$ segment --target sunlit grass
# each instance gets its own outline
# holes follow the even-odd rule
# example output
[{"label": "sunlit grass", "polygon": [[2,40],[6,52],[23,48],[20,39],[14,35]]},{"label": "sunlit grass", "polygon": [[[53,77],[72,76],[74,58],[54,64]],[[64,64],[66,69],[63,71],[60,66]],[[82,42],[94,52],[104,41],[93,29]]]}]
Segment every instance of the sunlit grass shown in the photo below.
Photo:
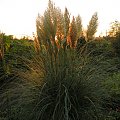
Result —
[{"label": "sunlit grass", "polygon": [[[14,76],[7,76],[6,80],[11,81],[0,87],[0,119],[7,120],[71,120],[113,120],[115,117],[110,114],[109,113],[104,106],[106,99],[110,97],[109,91],[106,90],[105,84],[107,79],[112,76],[113,72],[118,70],[115,65],[115,60],[108,55],[112,54],[111,44],[107,41],[103,42],[92,41],[86,42],[81,46],[78,45],[79,50],[69,44],[68,40],[69,32],[69,13],[66,8],[64,14],[61,13],[59,9],[55,7],[53,3],[49,1],[48,7],[43,16],[38,16],[36,23],[37,27],[37,37],[35,37],[34,45],[35,49],[27,44],[26,42],[24,43],[27,47],[22,47],[20,43],[14,48],[11,56],[10,63],[11,63],[9,67],[12,68],[10,72]],[[60,15],[61,21],[57,20]],[[59,39],[55,40],[57,34]],[[22,48],[26,49],[23,53]],[[120,76],[118,75],[116,78]],[[114,83],[110,84],[110,86]]]}]

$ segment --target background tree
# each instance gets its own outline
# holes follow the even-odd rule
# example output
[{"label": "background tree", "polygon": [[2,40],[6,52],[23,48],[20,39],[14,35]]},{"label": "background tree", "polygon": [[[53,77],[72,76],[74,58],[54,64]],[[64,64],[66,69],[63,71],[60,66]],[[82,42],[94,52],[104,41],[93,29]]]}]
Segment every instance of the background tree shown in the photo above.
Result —
[{"label": "background tree", "polygon": [[112,21],[109,32],[109,36],[113,37],[117,36],[120,32],[120,22],[118,21],[114,21],[113,23]]},{"label": "background tree", "polygon": [[97,12],[95,12],[92,17],[90,21],[89,20],[89,25],[87,27],[87,31],[86,35],[88,40],[94,39],[93,38],[94,34],[97,32],[98,22],[98,17]]},{"label": "background tree", "polygon": [[111,27],[109,32],[109,36],[112,37],[112,42],[111,40],[114,50],[115,54],[119,57],[120,57],[120,22],[118,21],[114,21],[116,22],[112,22]]}]

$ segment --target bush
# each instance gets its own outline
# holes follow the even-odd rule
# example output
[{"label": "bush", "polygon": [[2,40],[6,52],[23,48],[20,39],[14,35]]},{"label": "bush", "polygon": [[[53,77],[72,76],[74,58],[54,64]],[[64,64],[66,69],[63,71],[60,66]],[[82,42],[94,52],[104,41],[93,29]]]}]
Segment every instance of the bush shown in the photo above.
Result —
[{"label": "bush", "polygon": [[[107,90],[102,83],[111,75],[110,71],[116,68],[111,64],[111,60],[105,57],[103,48],[108,49],[106,44],[96,44],[96,41],[92,41],[86,44],[82,48],[83,52],[77,53],[75,49],[70,47],[67,48],[67,36],[69,28],[69,23],[62,27],[63,29],[62,36],[64,33],[64,40],[59,39],[58,44],[55,39],[58,26],[62,24],[57,24],[58,16],[57,18],[56,8],[50,0],[49,2],[49,6],[42,17],[39,16],[37,20],[37,29],[38,39],[36,45],[37,54],[34,54],[34,51],[29,51],[24,45],[24,47],[17,43],[18,48],[16,47],[11,49],[12,53],[17,54],[21,57],[23,61],[19,61],[18,57],[16,57],[16,66],[12,62],[14,75],[18,75],[11,77],[13,81],[8,84],[4,89],[0,89],[0,113],[1,119],[12,120],[74,120],[105,120],[103,119],[113,120],[115,117],[110,114],[103,105],[105,100],[110,97]],[[22,70],[20,69],[15,69],[18,67],[24,66],[29,69]],[[66,17],[69,21],[67,13],[64,19],[64,21]],[[98,51],[100,45],[102,49],[99,53],[99,49]],[[15,62],[15,57],[11,59]],[[26,59],[25,57],[26,53],[28,55]],[[32,53],[32,57],[28,52]]]},{"label": "bush", "polygon": [[103,39],[104,40],[99,41],[95,40],[88,42],[85,47],[88,48],[86,50],[88,51],[86,51],[88,54],[89,52],[92,57],[96,56],[100,56],[101,55],[107,58],[108,59],[115,57],[114,56],[112,46],[110,41],[107,41]]},{"label": "bush", "polygon": [[120,32],[115,39],[115,40],[112,41],[113,47],[115,52],[118,57],[120,57],[120,34],[119,36]]},{"label": "bush", "polygon": [[106,103],[105,107],[106,107],[109,112],[110,110],[110,115],[115,117],[115,119],[120,119],[120,72],[116,73],[115,73],[107,79],[104,83],[105,87],[108,92],[110,96],[109,97],[106,101]]},{"label": "bush", "polygon": [[[31,71],[29,71],[22,73],[18,71],[21,79],[16,78],[16,80],[10,84],[6,90],[1,94],[1,98],[2,102],[1,105],[5,107],[0,107],[2,112],[3,116],[7,115],[10,119],[27,120],[25,119],[32,120],[39,120],[37,119],[44,120],[48,119],[59,120],[68,120],[66,119],[75,120],[80,120],[78,119],[86,120],[103,119],[108,117],[104,113],[104,108],[100,105],[104,102],[102,101],[108,96],[102,85],[103,80],[109,76],[108,71],[111,67],[110,63],[106,61],[102,61],[99,57],[93,58],[79,54],[76,55],[76,51],[73,49],[65,49],[61,47],[58,52],[56,56],[54,56],[54,50],[51,45],[50,49],[44,49],[37,55],[33,58],[35,59],[31,61]],[[6,110],[9,111],[9,115],[4,113]],[[51,53],[50,50],[53,50]]]}]

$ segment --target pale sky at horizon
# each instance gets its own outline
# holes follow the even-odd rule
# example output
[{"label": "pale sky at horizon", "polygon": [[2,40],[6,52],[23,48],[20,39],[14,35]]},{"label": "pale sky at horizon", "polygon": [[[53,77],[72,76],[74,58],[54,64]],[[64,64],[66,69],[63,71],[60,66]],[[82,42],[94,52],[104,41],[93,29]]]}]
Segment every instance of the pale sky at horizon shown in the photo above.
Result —
[{"label": "pale sky at horizon", "polygon": [[[32,33],[36,31],[36,27],[35,23],[38,12],[42,15],[47,6],[48,2],[48,0],[0,0],[0,31],[6,33],[6,34],[10,34],[18,36],[29,35],[27,36],[32,36]],[[76,16],[79,14],[80,14],[84,28],[88,25],[89,21],[94,13],[94,12],[98,12],[99,23],[98,30],[98,34],[103,33],[109,28],[110,24],[110,22],[112,22],[116,20],[120,21],[120,16],[119,11],[120,13],[120,6],[119,8],[120,2],[120,0],[52,0],[55,4],[57,8],[57,6],[60,7],[64,12],[64,8],[67,7],[72,17],[72,15]]]}]

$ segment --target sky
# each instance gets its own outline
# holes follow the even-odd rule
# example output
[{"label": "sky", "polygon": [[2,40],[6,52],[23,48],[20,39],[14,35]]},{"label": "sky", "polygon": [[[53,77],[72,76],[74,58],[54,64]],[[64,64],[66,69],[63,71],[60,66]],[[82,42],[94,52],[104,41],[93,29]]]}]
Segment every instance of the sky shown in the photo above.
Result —
[{"label": "sky", "polygon": [[[48,0],[0,0],[0,31],[9,35],[14,35],[18,37],[23,36],[32,36],[33,32],[35,33],[36,31],[36,18],[39,12],[39,14],[43,15],[48,3]],[[102,34],[104,35],[106,31],[109,27],[111,22],[112,22],[116,20],[120,21],[120,16],[119,11],[120,13],[120,6],[119,8],[120,2],[120,0],[51,0],[55,3],[56,7],[60,7],[63,12],[64,10],[64,8],[67,7],[71,15],[72,16],[76,16],[79,14],[81,15],[83,27],[86,29],[88,24],[89,24],[89,19],[90,21],[92,15],[96,12],[98,12],[98,15],[99,23],[97,35]]]}]

